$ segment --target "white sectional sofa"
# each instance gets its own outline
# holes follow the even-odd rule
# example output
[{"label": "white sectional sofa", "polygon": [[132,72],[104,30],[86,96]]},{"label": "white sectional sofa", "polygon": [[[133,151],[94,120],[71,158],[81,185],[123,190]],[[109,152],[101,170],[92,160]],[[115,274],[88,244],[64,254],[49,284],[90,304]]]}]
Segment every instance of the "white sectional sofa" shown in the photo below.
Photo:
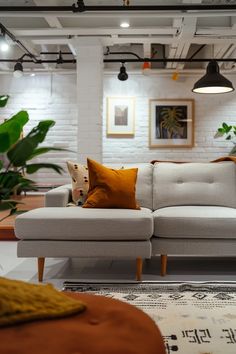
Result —
[{"label": "white sectional sofa", "polygon": [[[46,257],[131,258],[136,259],[137,279],[141,280],[142,266],[142,260],[154,256],[161,255],[161,274],[166,275],[167,255],[190,255],[235,256],[236,252],[236,165],[232,162],[220,162],[216,163],[191,163],[177,164],[173,163],[139,164],[123,164],[124,168],[138,167],[138,176],[136,190],[136,198],[142,210],[118,209],[84,209],[80,207],[66,207],[71,195],[71,189],[70,185],[63,186],[50,191],[46,195],[46,201],[45,208],[35,209],[17,217],[15,227],[16,235],[19,239],[17,252],[19,257],[38,257],[39,282],[43,279],[44,261]],[[122,165],[114,165],[110,167],[120,168]]]}]

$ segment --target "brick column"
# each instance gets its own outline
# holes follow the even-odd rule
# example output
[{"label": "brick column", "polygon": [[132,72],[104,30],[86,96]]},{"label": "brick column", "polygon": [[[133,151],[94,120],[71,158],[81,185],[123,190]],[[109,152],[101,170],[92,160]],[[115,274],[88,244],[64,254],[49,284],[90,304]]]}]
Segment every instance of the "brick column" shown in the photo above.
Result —
[{"label": "brick column", "polygon": [[102,112],[103,90],[103,47],[99,39],[91,37],[86,38],[73,38],[72,42],[71,42],[77,54],[77,96],[78,118],[78,147],[77,158],[79,162],[84,163],[86,162],[87,156],[101,162],[102,160]]}]

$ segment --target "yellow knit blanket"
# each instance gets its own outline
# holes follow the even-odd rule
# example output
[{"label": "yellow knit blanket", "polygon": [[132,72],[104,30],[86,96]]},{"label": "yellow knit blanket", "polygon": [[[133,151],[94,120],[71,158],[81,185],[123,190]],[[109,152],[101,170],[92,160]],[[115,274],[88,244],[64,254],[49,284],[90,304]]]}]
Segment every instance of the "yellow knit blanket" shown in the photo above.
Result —
[{"label": "yellow knit blanket", "polygon": [[51,285],[39,285],[31,284],[21,281],[10,280],[5,278],[0,277],[0,326],[6,326],[22,322],[27,322],[33,320],[59,318],[81,312],[87,307],[83,302],[69,298],[69,297],[58,291]]}]

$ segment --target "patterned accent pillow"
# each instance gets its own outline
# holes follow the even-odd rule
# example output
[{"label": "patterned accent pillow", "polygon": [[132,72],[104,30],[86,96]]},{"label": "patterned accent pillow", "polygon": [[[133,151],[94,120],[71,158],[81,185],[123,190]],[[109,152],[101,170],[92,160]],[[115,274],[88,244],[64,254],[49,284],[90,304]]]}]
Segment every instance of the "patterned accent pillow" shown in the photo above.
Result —
[{"label": "patterned accent pillow", "polygon": [[72,199],[74,203],[78,206],[83,205],[87,197],[88,189],[89,189],[88,170],[87,166],[82,165],[71,161],[67,161],[67,165],[69,173],[72,179]]}]

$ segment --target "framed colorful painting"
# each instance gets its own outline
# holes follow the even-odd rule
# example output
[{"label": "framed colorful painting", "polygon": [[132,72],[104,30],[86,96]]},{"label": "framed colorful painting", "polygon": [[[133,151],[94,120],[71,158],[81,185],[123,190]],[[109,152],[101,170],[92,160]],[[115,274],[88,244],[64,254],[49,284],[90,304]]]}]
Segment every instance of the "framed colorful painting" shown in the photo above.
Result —
[{"label": "framed colorful painting", "polygon": [[117,135],[121,136],[124,135],[129,136],[134,135],[135,117],[134,111],[135,101],[134,97],[108,97],[107,100],[107,136]]},{"label": "framed colorful painting", "polygon": [[194,146],[194,100],[188,99],[151,99],[150,102],[149,113],[150,117],[149,128],[149,146],[152,148],[190,148]]}]

